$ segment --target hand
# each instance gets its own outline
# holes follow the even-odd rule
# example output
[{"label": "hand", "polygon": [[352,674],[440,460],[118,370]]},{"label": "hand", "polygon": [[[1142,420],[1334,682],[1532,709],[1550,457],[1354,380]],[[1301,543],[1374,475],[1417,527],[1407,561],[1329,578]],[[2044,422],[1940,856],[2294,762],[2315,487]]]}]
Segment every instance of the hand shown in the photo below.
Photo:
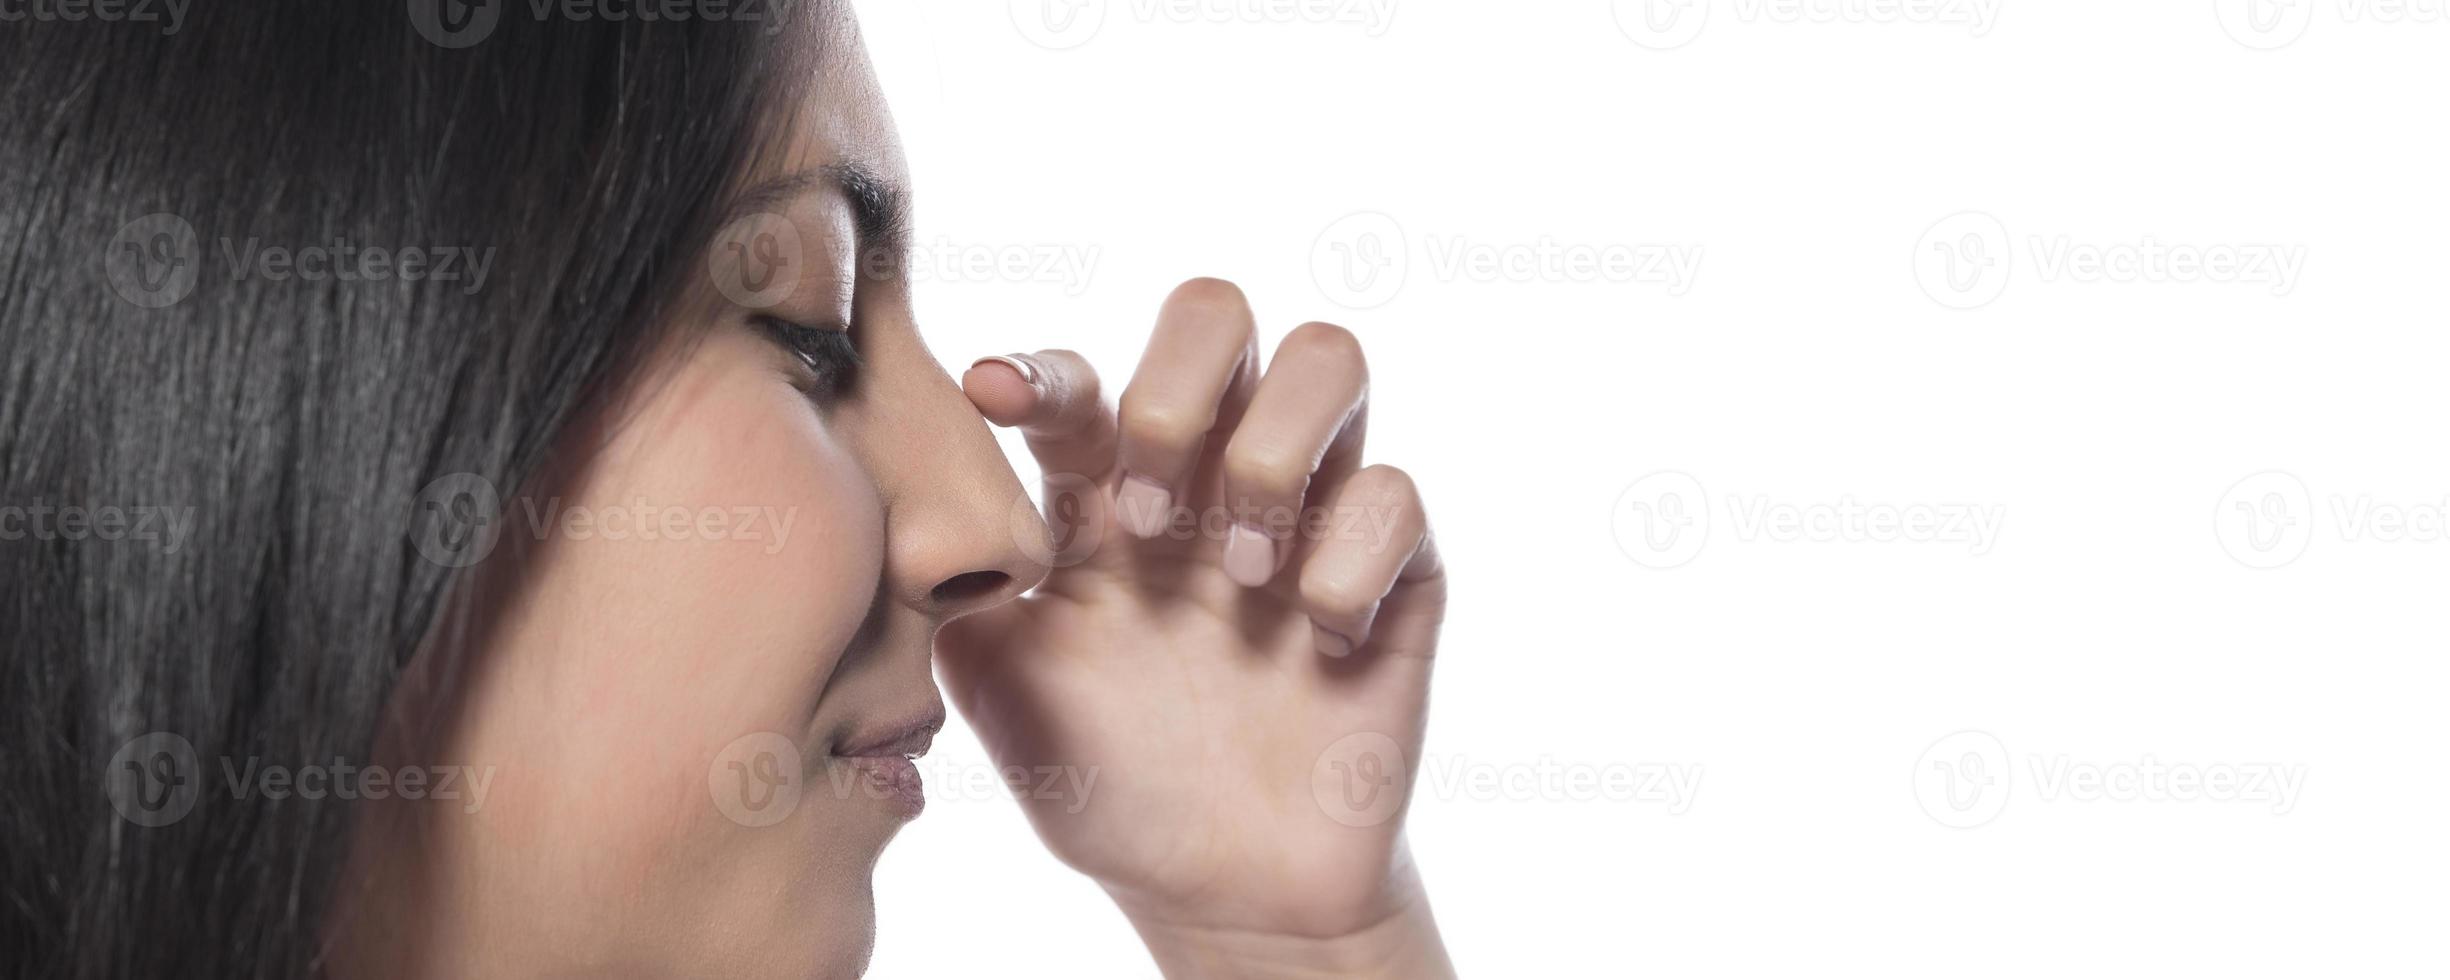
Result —
[{"label": "hand", "polygon": [[948,625],[936,642],[948,693],[1001,766],[1069,773],[1085,793],[1024,789],[1022,804],[1057,857],[1101,883],[1134,921],[1170,973],[1319,969],[1435,975],[1449,971],[1400,830],[1421,736],[1446,583],[1414,483],[1397,468],[1361,465],[1369,381],[1361,349],[1347,330],[1314,322],[1290,333],[1262,373],[1252,314],[1239,289],[1218,280],[1193,280],[1170,295],[1118,415],[1103,404],[1094,372],[1066,350],[982,361],[963,380],[972,400],[993,423],[1021,427],[1044,472],[1054,571],[1027,599]]}]

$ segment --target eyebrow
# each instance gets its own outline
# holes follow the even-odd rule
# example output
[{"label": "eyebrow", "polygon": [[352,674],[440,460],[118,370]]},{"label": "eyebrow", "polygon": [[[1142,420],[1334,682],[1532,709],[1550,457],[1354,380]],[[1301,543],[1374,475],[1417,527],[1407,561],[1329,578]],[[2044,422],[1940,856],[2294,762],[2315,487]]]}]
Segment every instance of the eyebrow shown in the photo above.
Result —
[{"label": "eyebrow", "polygon": [[840,191],[851,207],[862,250],[882,249],[895,256],[906,252],[912,234],[908,190],[874,170],[856,163],[843,163],[797,172],[756,184],[734,199],[724,225],[759,212],[774,210],[801,196],[824,190]]}]

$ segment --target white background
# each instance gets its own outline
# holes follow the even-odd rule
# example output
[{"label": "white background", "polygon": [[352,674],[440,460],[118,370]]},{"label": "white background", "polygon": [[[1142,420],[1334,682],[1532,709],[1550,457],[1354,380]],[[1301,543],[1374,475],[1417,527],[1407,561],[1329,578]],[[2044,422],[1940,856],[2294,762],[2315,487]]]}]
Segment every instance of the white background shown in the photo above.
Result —
[{"label": "white background", "polygon": [[[1255,299],[1268,343],[1304,319],[1335,319],[1364,336],[1376,375],[1370,454],[1420,477],[1456,582],[1427,747],[1428,770],[1511,778],[1493,791],[1423,776],[1410,831],[1456,961],[1473,976],[2443,976],[2445,953],[2444,626],[2450,463],[2441,288],[2449,248],[2441,99],[2450,21],[2337,0],[1957,2],[1703,0],[1611,3],[1311,2],[1088,0],[1071,34],[1051,29],[1070,0],[862,3],[869,41],[913,159],[923,244],[950,256],[918,290],[930,343],[955,371],[980,354],[1072,346],[1121,383],[1169,286],[1193,274],[1235,278]],[[1152,976],[1154,969],[1100,891],[1046,856],[1013,803],[945,787],[882,862],[877,976]],[[2300,781],[2283,801],[2078,790],[2072,773],[2118,776],[2146,763],[2203,778],[2278,772]],[[2304,263],[2284,288],[2251,266],[2225,282],[2190,264],[2154,279],[2078,270],[2068,255],[2140,256],[2148,242],[2183,256],[2295,255]],[[1566,256],[1702,254],[1683,284],[1556,263],[1511,277],[1448,263],[1456,247],[1536,260],[1544,243]],[[1690,799],[1568,793],[1569,773],[1702,774]],[[1997,514],[1995,535],[1826,523],[1845,502],[1904,515]],[[926,772],[986,763],[958,722]],[[1800,532],[1755,520],[1785,509],[1821,522]],[[979,257],[1022,259],[1018,273],[962,269]]]}]

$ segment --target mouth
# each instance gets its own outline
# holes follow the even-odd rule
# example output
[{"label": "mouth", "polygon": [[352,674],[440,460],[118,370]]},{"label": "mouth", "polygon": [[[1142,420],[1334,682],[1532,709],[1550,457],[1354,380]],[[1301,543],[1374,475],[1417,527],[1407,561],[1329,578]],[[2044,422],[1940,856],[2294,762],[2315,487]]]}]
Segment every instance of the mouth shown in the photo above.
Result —
[{"label": "mouth", "polygon": [[934,737],[947,720],[942,703],[932,701],[928,706],[893,723],[856,729],[838,741],[831,755],[845,761],[863,776],[871,797],[890,803],[905,819],[917,817],[925,807],[924,785],[914,761],[930,749]]}]

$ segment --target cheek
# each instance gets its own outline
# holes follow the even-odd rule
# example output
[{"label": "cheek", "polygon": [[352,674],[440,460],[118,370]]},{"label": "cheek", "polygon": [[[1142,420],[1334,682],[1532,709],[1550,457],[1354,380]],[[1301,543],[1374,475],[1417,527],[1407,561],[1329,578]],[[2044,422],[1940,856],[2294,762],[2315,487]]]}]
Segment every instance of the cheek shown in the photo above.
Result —
[{"label": "cheek", "polygon": [[751,358],[724,358],[719,343],[679,372],[557,498],[521,503],[513,528],[533,514],[545,527],[506,640],[485,654],[500,674],[472,697],[471,726],[493,757],[516,760],[519,773],[505,766],[499,843],[556,857],[550,889],[563,897],[591,884],[683,901],[743,874],[786,870],[731,868],[721,859],[733,824],[716,804],[709,777],[743,736],[771,732],[805,747],[814,706],[837,660],[869,614],[883,561],[882,507],[864,467],[823,426],[799,395]]}]

